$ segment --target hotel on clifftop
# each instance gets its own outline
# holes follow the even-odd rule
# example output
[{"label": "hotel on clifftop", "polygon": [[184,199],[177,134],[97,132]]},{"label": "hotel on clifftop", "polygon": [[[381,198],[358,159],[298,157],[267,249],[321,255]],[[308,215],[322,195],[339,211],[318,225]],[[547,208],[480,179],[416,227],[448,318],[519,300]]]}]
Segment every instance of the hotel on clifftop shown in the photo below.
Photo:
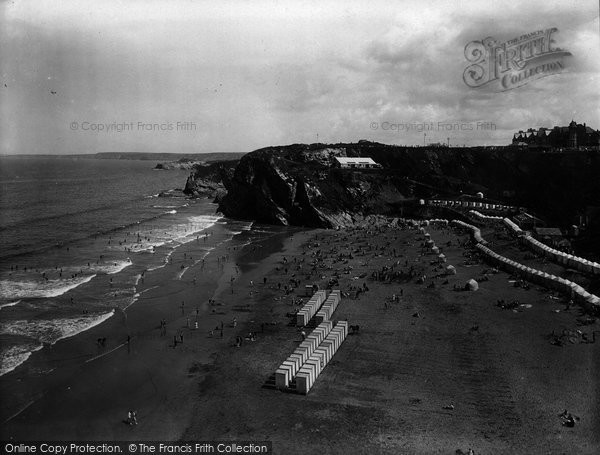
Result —
[{"label": "hotel on clifftop", "polygon": [[559,151],[566,150],[599,150],[600,142],[600,131],[591,128],[585,124],[578,124],[573,120],[568,126],[559,127],[557,126],[551,129],[542,127],[537,130],[530,128],[526,131],[521,130],[513,135],[512,145],[534,149]]}]

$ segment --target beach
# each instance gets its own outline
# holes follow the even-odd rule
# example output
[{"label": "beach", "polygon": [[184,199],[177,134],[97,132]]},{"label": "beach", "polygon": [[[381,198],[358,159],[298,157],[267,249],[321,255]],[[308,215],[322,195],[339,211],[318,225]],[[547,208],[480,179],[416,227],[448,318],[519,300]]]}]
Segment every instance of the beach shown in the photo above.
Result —
[{"label": "beach", "polygon": [[[467,234],[433,225],[426,229],[439,246],[443,244],[447,262],[442,266],[422,249],[422,235],[415,229],[300,230],[285,227],[238,248],[234,243],[211,252],[196,282],[169,279],[181,256],[194,253],[194,242],[178,249],[171,264],[145,276],[146,291],[127,311],[71,339],[63,340],[30,361],[29,368],[51,363],[53,357],[64,359],[60,375],[46,374],[6,384],[9,374],[0,379],[9,399],[2,410],[10,409],[10,397],[31,396],[32,404],[2,425],[3,439],[24,440],[171,440],[202,441],[219,440],[272,441],[274,453],[450,453],[471,448],[477,453],[596,453],[599,447],[598,343],[572,342],[559,347],[551,343],[551,335],[565,329],[598,330],[598,322],[580,328],[577,321],[582,315],[576,306],[565,311],[565,299],[533,285],[528,289],[514,286],[514,277],[494,270],[475,256]],[[350,333],[307,396],[275,390],[269,386],[270,376],[301,341],[300,331],[286,316],[299,308],[292,300],[303,297],[305,284],[325,285],[336,274],[339,288],[346,294],[332,319],[360,326],[358,333]],[[373,279],[372,272],[392,266],[428,276],[421,285],[414,277],[390,283]],[[477,291],[456,291],[470,278],[483,278]],[[560,415],[566,409],[578,418],[573,428],[563,426]],[[523,304],[512,311],[497,306],[498,298]],[[113,341],[100,353],[95,340],[102,335]],[[456,274],[436,277],[447,263],[456,266]],[[129,410],[137,411],[138,424],[132,427],[125,422]],[[298,279],[299,286],[287,295],[283,287]],[[161,335],[160,320],[167,319],[166,335]],[[355,299],[355,288],[369,288]],[[244,339],[241,347],[234,347],[237,335]],[[174,337],[185,337],[174,347]],[[245,338],[254,331],[255,342]],[[194,328],[198,306],[198,329]]]},{"label": "beach", "polygon": [[[18,369],[0,378],[3,395],[2,420],[18,414],[3,426],[3,438],[66,439],[140,438],[140,434],[132,435],[123,423],[129,410],[138,410],[138,420],[146,421],[147,439],[154,439],[156,434],[166,440],[176,439],[184,427],[186,409],[193,403],[188,396],[195,391],[194,380],[199,365],[208,364],[221,346],[231,342],[231,309],[223,310],[231,294],[231,276],[237,280],[239,273],[231,259],[246,242],[243,238],[216,247],[206,259],[191,266],[189,258],[204,252],[206,243],[201,239],[179,247],[166,266],[146,273],[139,291],[140,299],[124,311],[119,311],[103,323],[73,337],[62,340],[37,352]],[[225,326],[223,339],[217,331],[211,338],[208,333],[222,322]],[[262,235],[269,240],[267,245],[277,245],[271,237],[278,235],[266,230]],[[241,291],[233,281],[233,296]],[[98,345],[98,339],[107,338],[104,346]],[[216,305],[208,305],[209,298],[216,301]],[[161,329],[163,319],[166,323],[164,334]],[[153,415],[157,420],[154,427],[151,423]],[[182,278],[183,264],[188,265]]]}]

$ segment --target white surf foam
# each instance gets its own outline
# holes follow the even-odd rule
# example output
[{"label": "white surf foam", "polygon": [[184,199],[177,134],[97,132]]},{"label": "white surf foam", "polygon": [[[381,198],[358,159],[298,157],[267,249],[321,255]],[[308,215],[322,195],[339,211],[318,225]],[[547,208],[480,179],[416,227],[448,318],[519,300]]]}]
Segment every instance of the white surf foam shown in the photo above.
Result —
[{"label": "white surf foam", "polygon": [[103,265],[92,267],[95,272],[110,274],[115,274],[120,272],[126,268],[132,265],[132,261],[128,258],[124,261],[114,261],[110,263],[106,263]]},{"label": "white surf foam", "polygon": [[14,302],[3,303],[5,304],[0,304],[0,309],[7,307],[15,306],[21,302],[21,300],[18,300]]},{"label": "white surf foam", "polygon": [[1,376],[15,369],[29,358],[33,352],[42,349],[43,344],[35,343],[26,343],[28,344],[23,344],[12,346],[4,350],[0,354],[0,376]]},{"label": "white surf foam", "polygon": [[46,298],[57,297],[75,288],[92,280],[97,274],[64,279],[28,281],[18,281],[4,280],[0,281],[0,296],[7,299],[40,298]]},{"label": "white surf foam", "polygon": [[[67,266],[43,269],[41,272],[47,276],[53,278],[57,278],[58,273],[62,273],[62,277],[68,277],[73,275],[94,274],[115,274],[132,265],[132,261],[128,258],[125,260],[117,260],[98,262],[90,262],[85,265],[75,266]],[[39,272],[36,272],[35,277],[41,276]]]},{"label": "white surf foam", "polygon": [[147,292],[154,289],[159,288],[159,286],[153,286],[134,294],[132,304],[138,301],[141,296],[142,295]]},{"label": "white surf foam", "polygon": [[71,337],[90,329],[110,318],[114,313],[114,309],[106,313],[96,314],[87,314],[75,317],[52,319],[21,320],[7,321],[0,324],[0,333],[12,335],[23,336],[37,340],[41,343],[54,344],[59,340]]},{"label": "white surf foam", "polygon": [[181,269],[177,276],[176,275],[177,280],[181,280],[186,271],[190,268],[188,267],[184,267],[186,268]]}]

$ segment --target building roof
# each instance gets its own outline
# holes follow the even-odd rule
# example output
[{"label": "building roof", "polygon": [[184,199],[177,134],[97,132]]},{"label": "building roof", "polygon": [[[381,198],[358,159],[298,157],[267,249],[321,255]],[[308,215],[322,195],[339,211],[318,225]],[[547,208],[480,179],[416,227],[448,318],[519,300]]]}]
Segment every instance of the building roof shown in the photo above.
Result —
[{"label": "building roof", "polygon": [[347,158],[349,157],[335,157],[336,160],[341,164],[365,164],[374,165],[378,164],[372,159],[367,157]]}]

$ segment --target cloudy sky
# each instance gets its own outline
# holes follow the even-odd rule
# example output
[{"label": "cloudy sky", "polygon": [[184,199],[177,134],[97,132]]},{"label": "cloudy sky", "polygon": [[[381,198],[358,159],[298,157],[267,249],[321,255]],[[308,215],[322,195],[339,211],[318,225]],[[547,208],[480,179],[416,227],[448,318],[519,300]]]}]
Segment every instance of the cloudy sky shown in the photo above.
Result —
[{"label": "cloudy sky", "polygon": [[[84,7],[80,1],[13,0],[0,4],[0,55],[2,79],[0,90],[0,153],[85,153],[118,151],[185,152],[247,152],[264,146],[300,143],[369,140],[392,144],[417,144],[450,141],[451,145],[507,144],[514,131],[531,127],[566,125],[573,119],[600,130],[600,50],[598,0],[488,1],[273,1],[95,0]],[[499,91],[497,83],[474,89],[463,82],[466,44],[491,36],[501,42],[555,26],[554,45],[573,54],[564,59],[564,71],[507,91]],[[439,122],[470,127],[441,126]]]}]

